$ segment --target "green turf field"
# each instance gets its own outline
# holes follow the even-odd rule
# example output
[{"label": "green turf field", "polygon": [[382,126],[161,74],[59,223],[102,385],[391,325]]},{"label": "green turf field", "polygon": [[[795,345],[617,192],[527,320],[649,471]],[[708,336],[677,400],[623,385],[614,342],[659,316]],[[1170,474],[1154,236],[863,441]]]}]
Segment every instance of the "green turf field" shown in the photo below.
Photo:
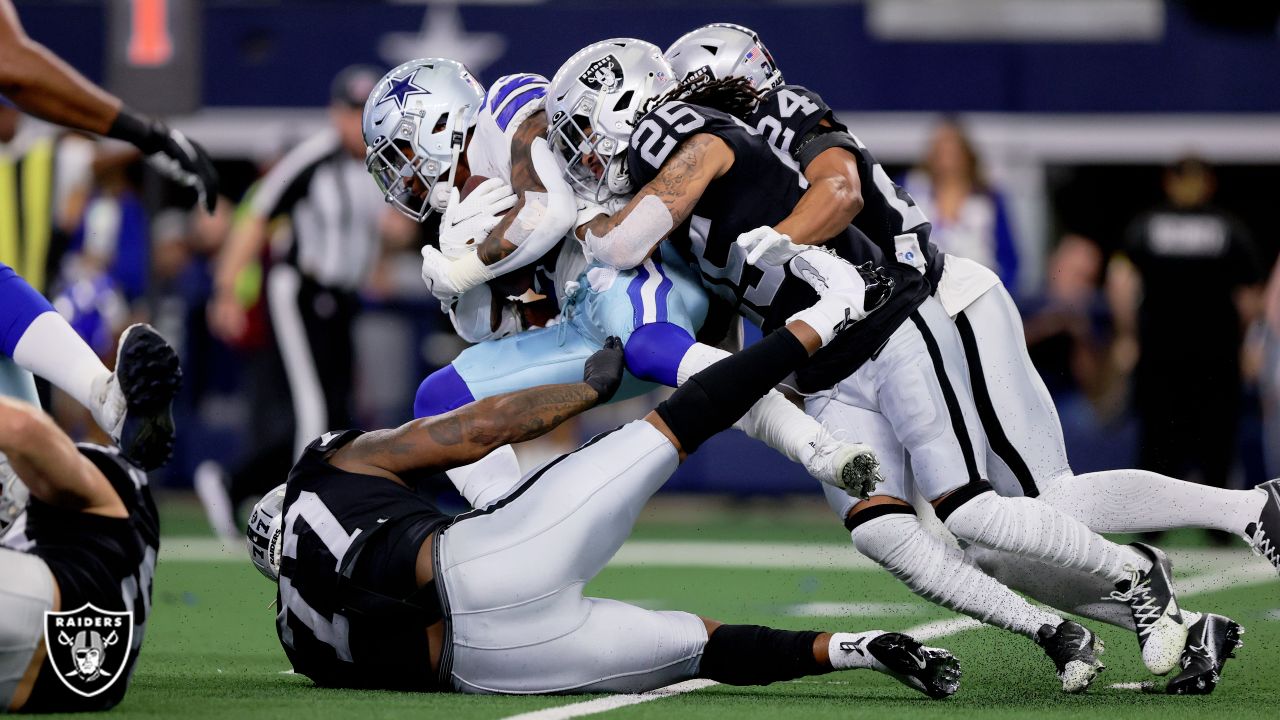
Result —
[{"label": "green turf field", "polygon": [[[1146,680],[1133,635],[1104,627],[1107,670],[1087,696],[1062,696],[1050,663],[1030,641],[991,629],[969,629],[938,636],[929,642],[954,650],[964,667],[961,693],[947,701],[931,701],[881,675],[866,671],[840,673],[762,688],[713,687],[610,710],[594,718],[822,718],[1037,717],[1046,719],[1081,715],[1133,718],[1280,718],[1280,582],[1240,545],[1236,552],[1184,550],[1186,577],[1193,593],[1184,593],[1184,606],[1227,613],[1247,627],[1246,646],[1228,666],[1216,694],[1206,698],[1177,698],[1109,687]],[[154,613],[131,691],[112,717],[359,718],[400,717],[499,718],[592,700],[590,696],[548,698],[484,697],[320,690],[291,673],[273,630],[272,587],[246,562],[218,556],[208,539],[168,539],[163,548],[155,583]],[[589,589],[593,594],[629,600],[654,608],[685,609],[727,621],[758,623],[797,629],[907,629],[957,617],[917,599],[881,570],[866,567],[824,520],[726,512],[709,515],[707,522],[652,520],[639,527],[635,540]],[[168,531],[196,529],[178,508]],[[699,556],[711,567],[689,566]],[[753,556],[765,565],[741,566]]]}]

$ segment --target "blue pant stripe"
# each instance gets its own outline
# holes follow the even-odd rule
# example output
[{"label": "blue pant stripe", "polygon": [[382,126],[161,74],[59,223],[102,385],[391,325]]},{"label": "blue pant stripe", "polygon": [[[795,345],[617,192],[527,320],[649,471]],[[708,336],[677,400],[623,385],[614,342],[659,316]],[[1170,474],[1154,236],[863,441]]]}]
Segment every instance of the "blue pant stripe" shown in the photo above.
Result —
[{"label": "blue pant stripe", "polygon": [[648,270],[641,266],[636,268],[636,275],[632,279],[627,289],[627,293],[632,305],[633,311],[633,327],[638,327],[643,324],[644,310],[644,305],[641,289],[650,276]]}]

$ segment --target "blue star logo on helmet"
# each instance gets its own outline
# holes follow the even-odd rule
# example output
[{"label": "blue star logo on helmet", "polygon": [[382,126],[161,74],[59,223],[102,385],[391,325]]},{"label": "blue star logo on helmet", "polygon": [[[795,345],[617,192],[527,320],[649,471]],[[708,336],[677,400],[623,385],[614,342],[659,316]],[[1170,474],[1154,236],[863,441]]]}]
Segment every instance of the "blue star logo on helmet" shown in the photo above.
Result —
[{"label": "blue star logo on helmet", "polygon": [[393,79],[387,89],[379,99],[377,104],[381,104],[391,99],[395,100],[398,108],[403,109],[408,96],[418,94],[431,94],[428,90],[414,84],[413,80],[417,72],[416,68],[412,73],[401,78]]}]

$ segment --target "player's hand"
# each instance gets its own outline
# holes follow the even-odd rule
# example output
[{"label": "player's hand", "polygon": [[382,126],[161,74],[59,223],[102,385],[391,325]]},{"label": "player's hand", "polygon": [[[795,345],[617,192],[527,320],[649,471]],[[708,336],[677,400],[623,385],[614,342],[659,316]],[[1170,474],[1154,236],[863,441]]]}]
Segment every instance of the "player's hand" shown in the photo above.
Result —
[{"label": "player's hand", "polygon": [[214,212],[219,190],[219,179],[211,160],[205,150],[197,143],[188,139],[179,131],[169,128],[158,121],[153,121],[156,126],[155,150],[147,154],[147,162],[152,168],[171,181],[195,189],[200,203],[210,215]]},{"label": "player's hand", "polygon": [[463,292],[454,286],[450,278],[451,260],[447,258],[433,246],[425,245],[421,252],[423,259],[421,274],[423,280],[429,290],[435,298],[446,304],[450,304]]},{"label": "player's hand", "polygon": [[762,264],[770,266],[782,266],[807,247],[790,242],[791,238],[787,235],[779,233],[770,226],[762,226],[741,234],[736,241],[739,247],[747,252],[746,262],[754,266]]},{"label": "player's hand", "polygon": [[597,405],[608,402],[617,391],[621,383],[625,366],[623,346],[619,337],[611,336],[605,342],[603,348],[588,358],[585,365],[583,382],[598,393]]},{"label": "player's hand", "polygon": [[517,199],[510,186],[499,178],[490,178],[481,183],[464,200],[456,187],[450,189],[447,207],[443,213],[439,232],[440,250],[446,258],[454,259],[473,248],[487,237],[490,231],[500,223],[502,216],[516,204]]}]

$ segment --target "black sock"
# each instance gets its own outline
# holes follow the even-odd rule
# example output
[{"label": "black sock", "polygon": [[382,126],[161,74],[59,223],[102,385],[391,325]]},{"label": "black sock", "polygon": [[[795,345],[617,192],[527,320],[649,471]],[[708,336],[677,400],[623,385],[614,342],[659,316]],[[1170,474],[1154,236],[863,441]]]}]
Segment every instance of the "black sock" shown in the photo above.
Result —
[{"label": "black sock", "polygon": [[813,643],[820,633],[813,631],[787,631],[752,625],[722,625],[712,633],[704,649],[698,676],[731,685],[761,685],[829,672],[830,668],[821,666],[813,656]]},{"label": "black sock", "polygon": [[808,353],[800,341],[786,329],[778,329],[752,346],[719,361],[692,376],[669,399],[658,405],[657,412],[678,440],[685,453],[692,453],[707,439],[735,423],[763,396],[807,360]]}]

